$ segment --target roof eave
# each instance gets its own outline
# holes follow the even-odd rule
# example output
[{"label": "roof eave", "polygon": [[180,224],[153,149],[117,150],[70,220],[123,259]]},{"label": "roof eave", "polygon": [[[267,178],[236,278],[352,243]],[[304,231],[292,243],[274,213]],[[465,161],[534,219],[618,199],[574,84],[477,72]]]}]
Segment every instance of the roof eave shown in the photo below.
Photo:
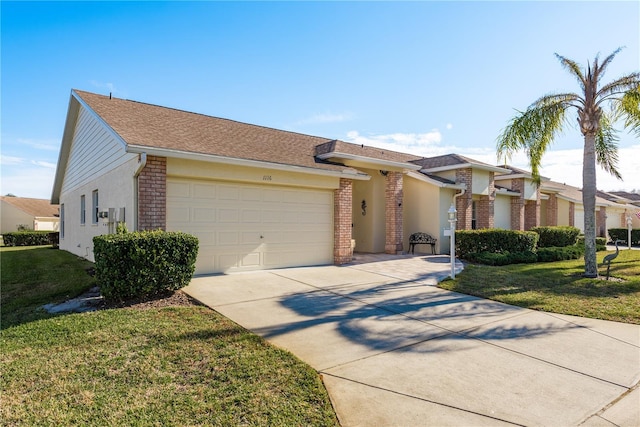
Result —
[{"label": "roof eave", "polygon": [[406,171],[416,171],[420,169],[420,166],[405,162],[398,162],[351,154],[338,152],[331,152],[329,153],[320,154],[316,157],[322,160],[329,160],[352,161],[367,165],[371,165],[371,167],[377,168],[381,167]]},{"label": "roof eave", "polygon": [[446,183],[435,180],[423,174],[418,172],[411,171],[406,174],[411,177],[419,180],[436,186],[442,188],[447,188],[459,190],[466,190],[466,184]]},{"label": "roof eave", "polygon": [[128,153],[153,155],[163,157],[180,159],[201,161],[239,166],[258,167],[269,169],[310,174],[325,176],[330,176],[360,180],[370,180],[370,176],[351,168],[346,168],[341,171],[336,171],[295,165],[283,164],[247,159],[227,157],[216,155],[190,152],[168,149],[134,145],[128,145],[126,149]]},{"label": "roof eave", "polygon": [[511,171],[507,169],[489,165],[482,165],[474,163],[461,163],[459,164],[449,165],[445,166],[430,168],[426,168],[420,169],[420,172],[431,173],[470,168],[483,170],[491,172],[508,173]]}]

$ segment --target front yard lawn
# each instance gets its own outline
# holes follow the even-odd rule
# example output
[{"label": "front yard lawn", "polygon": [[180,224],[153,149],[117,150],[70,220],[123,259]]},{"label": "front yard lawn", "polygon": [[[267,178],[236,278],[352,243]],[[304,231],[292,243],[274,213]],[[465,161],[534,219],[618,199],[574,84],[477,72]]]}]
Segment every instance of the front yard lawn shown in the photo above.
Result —
[{"label": "front yard lawn", "polygon": [[499,267],[479,265],[466,265],[462,273],[457,276],[455,280],[446,280],[440,283],[442,288],[536,310],[636,324],[640,324],[640,250],[621,250],[618,257],[612,262],[610,272],[611,280],[606,281],[606,267],[601,266],[603,257],[610,252],[598,252],[599,272],[602,277],[598,279],[588,279],[581,276],[584,271],[584,260],[576,260],[546,263],[518,264]]},{"label": "front yard lawn", "polygon": [[[46,281],[64,283],[83,277],[77,289],[88,289],[94,281],[85,271],[87,263],[68,253],[44,248],[23,249],[19,251],[2,249],[2,315],[5,320],[2,326],[0,361],[2,372],[0,417],[4,425],[282,425],[338,426],[338,422],[323,384],[315,371],[289,353],[273,346],[208,308],[188,303],[163,307],[157,303],[78,314],[52,316],[37,310],[40,305],[75,294],[76,288],[56,293]],[[43,251],[55,258],[61,255],[67,268],[58,274],[49,273],[54,268]],[[34,256],[32,263],[20,264],[29,254]],[[8,287],[10,293],[4,294],[5,278],[10,279]],[[23,283],[16,283],[16,277],[24,277]]]}]

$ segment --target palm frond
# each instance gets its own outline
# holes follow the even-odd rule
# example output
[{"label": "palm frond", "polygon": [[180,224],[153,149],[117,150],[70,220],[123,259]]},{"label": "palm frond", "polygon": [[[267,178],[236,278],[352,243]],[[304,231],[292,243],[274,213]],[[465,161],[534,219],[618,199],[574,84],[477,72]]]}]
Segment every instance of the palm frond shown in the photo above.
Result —
[{"label": "palm frond", "polygon": [[640,84],[635,89],[627,91],[614,105],[614,111],[616,114],[616,118],[624,118],[624,126],[631,129],[640,138]]},{"label": "palm frond", "polygon": [[562,56],[557,53],[555,53],[556,58],[560,61],[562,66],[566,69],[570,71],[578,81],[583,92],[586,84],[584,73],[579,64],[572,60]]},{"label": "palm frond", "polygon": [[559,132],[561,132],[565,121],[566,112],[571,106],[578,107],[581,102],[580,96],[570,93],[565,94],[553,94],[542,97],[528,107],[526,111],[522,112],[512,119],[498,138],[497,143],[498,158],[510,159],[514,152],[524,150],[529,160],[533,178],[538,184],[540,179],[539,173],[542,157]]},{"label": "palm frond", "polygon": [[617,168],[618,160],[618,148],[617,143],[619,139],[617,135],[617,132],[613,126],[613,117],[606,114],[602,114],[600,122],[599,132],[596,135],[595,145],[596,153],[596,158],[597,164],[601,167],[608,173],[622,181],[622,177]]},{"label": "palm frond", "polygon": [[618,53],[624,48],[620,47],[617,49],[606,58],[605,58],[599,66],[597,66],[597,62],[600,55],[596,55],[594,62],[597,68],[597,78],[598,80],[603,77],[607,67]]},{"label": "palm frond", "polygon": [[616,95],[623,94],[640,86],[640,72],[635,72],[619,78],[601,87],[597,92],[598,104],[600,104],[605,101]]}]

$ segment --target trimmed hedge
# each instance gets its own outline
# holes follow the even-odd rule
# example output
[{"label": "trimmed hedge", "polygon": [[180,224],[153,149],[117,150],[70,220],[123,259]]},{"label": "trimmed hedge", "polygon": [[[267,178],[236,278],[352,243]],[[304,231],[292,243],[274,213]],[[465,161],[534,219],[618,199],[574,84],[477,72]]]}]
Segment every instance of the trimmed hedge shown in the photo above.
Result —
[{"label": "trimmed hedge", "polygon": [[[596,237],[596,251],[606,251],[606,247],[607,239],[603,237]],[[584,252],[585,243],[585,239],[584,235],[578,237],[576,244],[576,246],[581,247]]]},{"label": "trimmed hedge", "polygon": [[[619,240],[625,242],[625,244],[628,244],[627,240],[628,240],[628,228],[612,228],[607,230],[612,242]],[[631,245],[640,245],[640,229],[632,229],[631,234]]]},{"label": "trimmed hedge", "polygon": [[47,231],[21,231],[19,232],[12,232],[3,234],[3,241],[5,246],[35,246],[53,244],[49,234],[57,234],[57,232]]},{"label": "trimmed hedge", "polygon": [[180,232],[147,231],[139,232],[102,235],[94,237],[94,249],[96,278],[105,299],[121,301],[134,298],[149,298],[179,289],[189,284],[194,272],[198,249],[198,239],[194,236]]},{"label": "trimmed hedge", "polygon": [[550,262],[566,260],[577,259],[581,258],[584,254],[584,245],[581,246],[577,245],[570,246],[538,248],[537,257],[539,262]]},{"label": "trimmed hedge", "polygon": [[518,252],[512,253],[506,252],[500,253],[484,252],[467,254],[467,261],[494,266],[498,266],[522,263],[535,263],[538,259],[536,253],[529,251],[527,252]]},{"label": "trimmed hedge", "polygon": [[497,229],[483,229],[481,230],[458,230],[455,235],[456,243],[456,250],[459,257],[465,259],[468,254],[485,252],[494,253],[510,253],[535,252],[539,236],[537,233],[530,231],[521,231]]},{"label": "trimmed hedge", "polygon": [[540,235],[538,242],[538,248],[553,247],[560,247],[571,246],[575,244],[578,236],[580,233],[580,229],[572,226],[541,226],[539,227],[534,227],[529,230],[535,232]]}]

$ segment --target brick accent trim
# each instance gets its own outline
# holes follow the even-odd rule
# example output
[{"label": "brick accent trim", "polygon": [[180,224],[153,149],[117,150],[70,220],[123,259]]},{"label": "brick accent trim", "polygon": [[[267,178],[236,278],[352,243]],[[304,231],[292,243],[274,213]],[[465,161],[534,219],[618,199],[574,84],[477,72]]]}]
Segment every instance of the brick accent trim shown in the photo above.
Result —
[{"label": "brick accent trim", "polygon": [[385,221],[386,225],[385,230],[385,253],[392,254],[397,254],[402,253],[403,249],[403,174],[402,172],[388,172],[386,177],[385,198]]},{"label": "brick accent trim", "polygon": [[148,156],[146,164],[138,177],[138,231],[149,230],[166,229],[166,157]]},{"label": "brick accent trim", "polygon": [[540,225],[540,217],[541,195],[540,190],[538,187],[536,190],[536,200],[527,200],[525,207],[525,213],[524,224],[525,230],[529,230]]},{"label": "brick accent trim", "polygon": [[575,204],[574,202],[570,202],[569,205],[569,218],[568,218],[570,227],[571,226],[575,226]]},{"label": "brick accent trim", "polygon": [[334,190],[334,264],[339,265],[344,264],[352,261],[352,250],[351,246],[352,226],[352,204],[353,184],[351,179],[340,178],[340,185],[338,189]]},{"label": "brick accent trim", "polygon": [[524,178],[512,179],[511,189],[516,192],[521,194],[517,197],[511,197],[511,229],[514,230],[524,231],[525,227],[525,210],[524,187]]},{"label": "brick accent trim", "polygon": [[557,219],[558,211],[558,200],[556,194],[550,194],[547,202],[546,217],[547,226],[557,226],[558,222],[558,217]]},{"label": "brick accent trim", "polygon": [[472,168],[456,169],[456,183],[466,185],[466,191],[456,199],[457,221],[456,228],[462,230],[470,230],[472,227]]},{"label": "brick accent trim", "polygon": [[481,196],[477,202],[477,210],[476,214],[477,228],[495,228],[495,214],[494,210],[496,190],[495,189],[494,172],[490,172],[489,181],[488,195]]},{"label": "brick accent trim", "polygon": [[607,237],[607,231],[606,222],[607,216],[606,211],[606,207],[602,206],[596,213],[596,228],[598,237]]}]

